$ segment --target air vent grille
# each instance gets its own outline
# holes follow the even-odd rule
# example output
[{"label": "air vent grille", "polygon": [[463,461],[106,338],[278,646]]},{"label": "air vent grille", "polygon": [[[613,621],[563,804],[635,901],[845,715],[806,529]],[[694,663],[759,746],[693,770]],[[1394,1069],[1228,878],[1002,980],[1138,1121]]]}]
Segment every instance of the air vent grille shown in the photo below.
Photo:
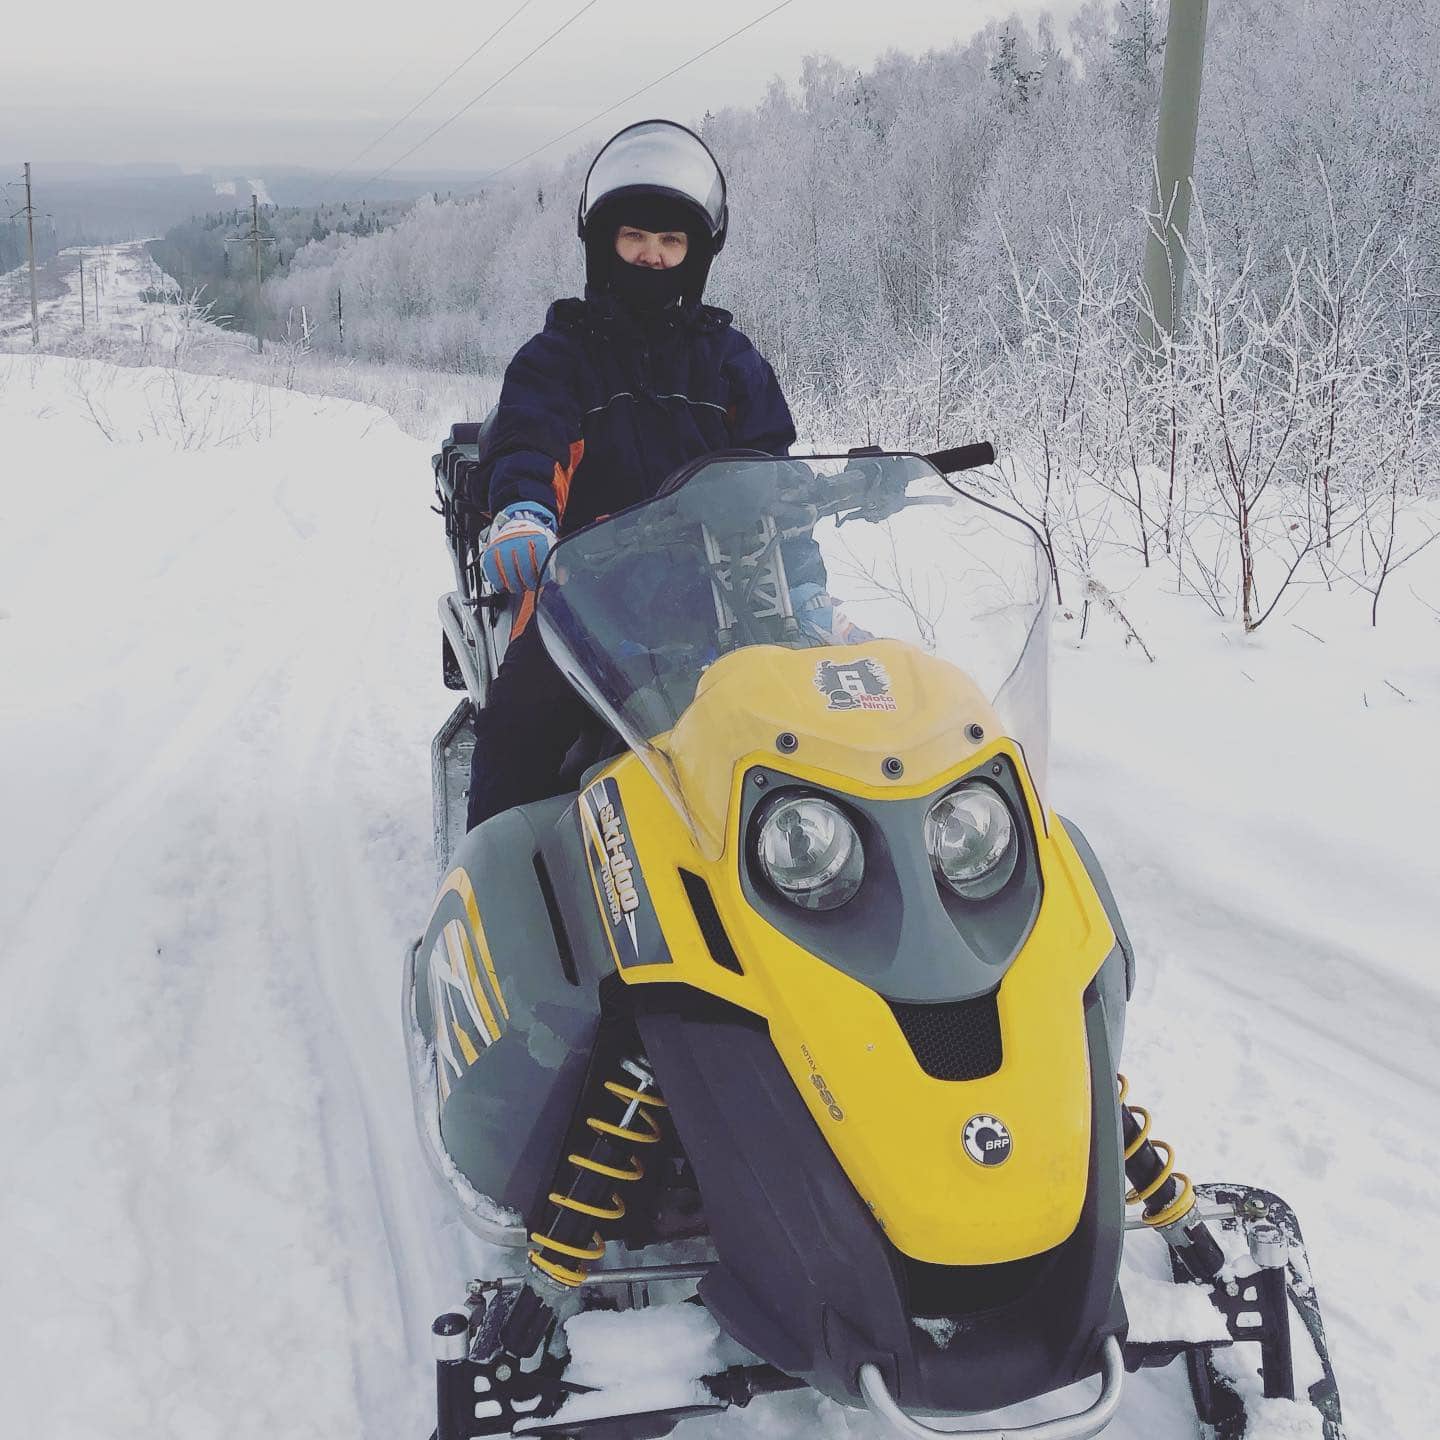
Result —
[{"label": "air vent grille", "polygon": [[707,884],[701,877],[681,868],[679,873],[698,925],[712,958],[718,965],[737,974],[744,974],[743,967],[729,940]]},{"label": "air vent grille", "polygon": [[986,995],[958,1002],[922,1003],[888,1002],[921,1068],[932,1078],[948,1081],[980,1080],[999,1071],[1003,1058],[997,990]]}]

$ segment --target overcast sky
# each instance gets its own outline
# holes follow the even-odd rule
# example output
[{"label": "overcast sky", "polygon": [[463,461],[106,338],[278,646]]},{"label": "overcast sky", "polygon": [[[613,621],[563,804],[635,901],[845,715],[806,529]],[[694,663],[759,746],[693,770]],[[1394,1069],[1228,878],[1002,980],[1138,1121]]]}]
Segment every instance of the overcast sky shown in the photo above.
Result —
[{"label": "overcast sky", "polygon": [[[532,0],[497,39],[391,137],[357,161],[355,157],[519,6],[522,0],[389,0],[251,0],[242,4],[195,4],[193,0],[139,0],[138,4],[74,0],[60,8],[34,3],[9,5],[0,32],[0,161],[176,162],[192,169],[250,169],[283,163],[337,169],[350,163],[365,177],[394,161],[582,8],[585,0]],[[596,0],[568,29],[457,121],[403,162],[401,169],[486,169],[503,164],[581,122],[771,8],[775,0]],[[549,153],[552,157],[650,113],[685,119],[731,104],[754,103],[775,73],[793,80],[806,53],[827,53],[861,68],[892,47],[916,53],[967,37],[992,18],[1042,7],[1012,0],[792,0],[789,5],[731,43]],[[1056,0],[1048,8],[1063,18],[1079,0]]]}]

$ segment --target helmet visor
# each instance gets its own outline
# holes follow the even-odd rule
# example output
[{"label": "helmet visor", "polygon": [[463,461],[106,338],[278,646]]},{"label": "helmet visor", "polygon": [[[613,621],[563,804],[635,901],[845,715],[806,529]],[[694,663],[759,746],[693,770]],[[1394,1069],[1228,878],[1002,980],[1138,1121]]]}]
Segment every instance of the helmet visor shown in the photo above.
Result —
[{"label": "helmet visor", "polygon": [[645,121],[621,131],[598,154],[588,174],[579,211],[582,231],[594,210],[607,200],[631,193],[668,194],[689,202],[706,222],[712,242],[722,236],[726,218],[724,177],[709,150],[697,136],[683,127],[668,121]]}]

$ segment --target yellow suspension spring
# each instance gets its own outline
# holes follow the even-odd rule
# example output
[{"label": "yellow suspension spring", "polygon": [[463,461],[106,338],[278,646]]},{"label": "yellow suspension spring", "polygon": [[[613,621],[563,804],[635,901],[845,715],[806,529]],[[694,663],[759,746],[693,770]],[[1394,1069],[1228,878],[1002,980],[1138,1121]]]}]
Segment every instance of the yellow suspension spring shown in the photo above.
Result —
[{"label": "yellow suspension spring", "polygon": [[1174,1168],[1175,1155],[1173,1147],[1165,1139],[1151,1139],[1152,1116],[1144,1106],[1126,1104],[1130,1084],[1124,1074],[1118,1074],[1118,1101],[1134,1120],[1136,1131],[1125,1146],[1123,1158],[1127,1165],[1146,1146],[1164,1155],[1158,1171],[1142,1188],[1130,1187],[1125,1196],[1125,1205],[1144,1205],[1161,1190],[1167,1181],[1175,1181],[1176,1195],[1161,1208],[1152,1213],[1143,1212],[1141,1218],[1146,1226],[1160,1228],[1173,1224],[1188,1214],[1195,1204],[1195,1191],[1189,1176]]},{"label": "yellow suspension spring", "polygon": [[[614,1150],[612,1141],[637,1146],[658,1144],[662,1131],[650,1108],[669,1108],[657,1092],[638,1089],[614,1080],[606,1080],[604,1089],[627,1106],[618,1124],[591,1115],[584,1124],[601,1140],[596,1147],[600,1155],[570,1154],[566,1160],[577,1169],[621,1183],[638,1183],[646,1171],[638,1155],[628,1155],[628,1165],[615,1165],[600,1157]],[[534,1247],[527,1254],[531,1264],[554,1281],[569,1288],[583,1284],[592,1265],[604,1256],[604,1241],[598,1229],[593,1229],[587,1242],[574,1243],[558,1236],[532,1231],[529,1237]],[[626,1215],[626,1203],[617,1190],[610,1194],[608,1205],[588,1202],[555,1190],[546,1197],[562,1213],[557,1219],[563,1221],[566,1212],[602,1222],[614,1222]],[[546,1251],[565,1258],[554,1260]]]}]

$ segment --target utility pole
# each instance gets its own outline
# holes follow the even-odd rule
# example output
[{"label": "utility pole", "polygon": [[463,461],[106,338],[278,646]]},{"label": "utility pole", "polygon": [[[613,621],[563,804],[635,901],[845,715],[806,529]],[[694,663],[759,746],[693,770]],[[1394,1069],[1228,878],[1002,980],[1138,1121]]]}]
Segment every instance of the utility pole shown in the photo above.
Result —
[{"label": "utility pole", "polygon": [[341,287],[337,287],[337,323],[339,344],[343,349],[344,341],[343,295]]},{"label": "utility pole", "polygon": [[1184,243],[1189,221],[1209,0],[1170,0],[1160,100],[1154,177],[1144,267],[1144,279],[1153,313],[1141,316],[1139,341],[1142,355],[1152,355],[1173,332],[1175,308],[1182,298],[1185,275]]},{"label": "utility pole", "polygon": [[31,166],[29,162],[24,163],[24,178],[26,194],[26,203],[24,209],[27,227],[28,259],[32,341],[32,346],[38,347],[39,341],[38,306],[33,227],[33,208],[31,188]]},{"label": "utility pole", "polygon": [[83,250],[78,254],[79,272],[79,291],[82,332],[86,327],[85,285],[83,259]]},{"label": "utility pole", "polygon": [[263,353],[263,344],[260,305],[260,294],[262,279],[262,245],[266,243],[276,243],[274,237],[264,236],[260,230],[258,211],[258,195],[252,193],[252,228],[246,235],[228,238],[226,244],[248,240],[253,246],[255,270],[255,312],[254,317],[256,345],[256,353]]}]

